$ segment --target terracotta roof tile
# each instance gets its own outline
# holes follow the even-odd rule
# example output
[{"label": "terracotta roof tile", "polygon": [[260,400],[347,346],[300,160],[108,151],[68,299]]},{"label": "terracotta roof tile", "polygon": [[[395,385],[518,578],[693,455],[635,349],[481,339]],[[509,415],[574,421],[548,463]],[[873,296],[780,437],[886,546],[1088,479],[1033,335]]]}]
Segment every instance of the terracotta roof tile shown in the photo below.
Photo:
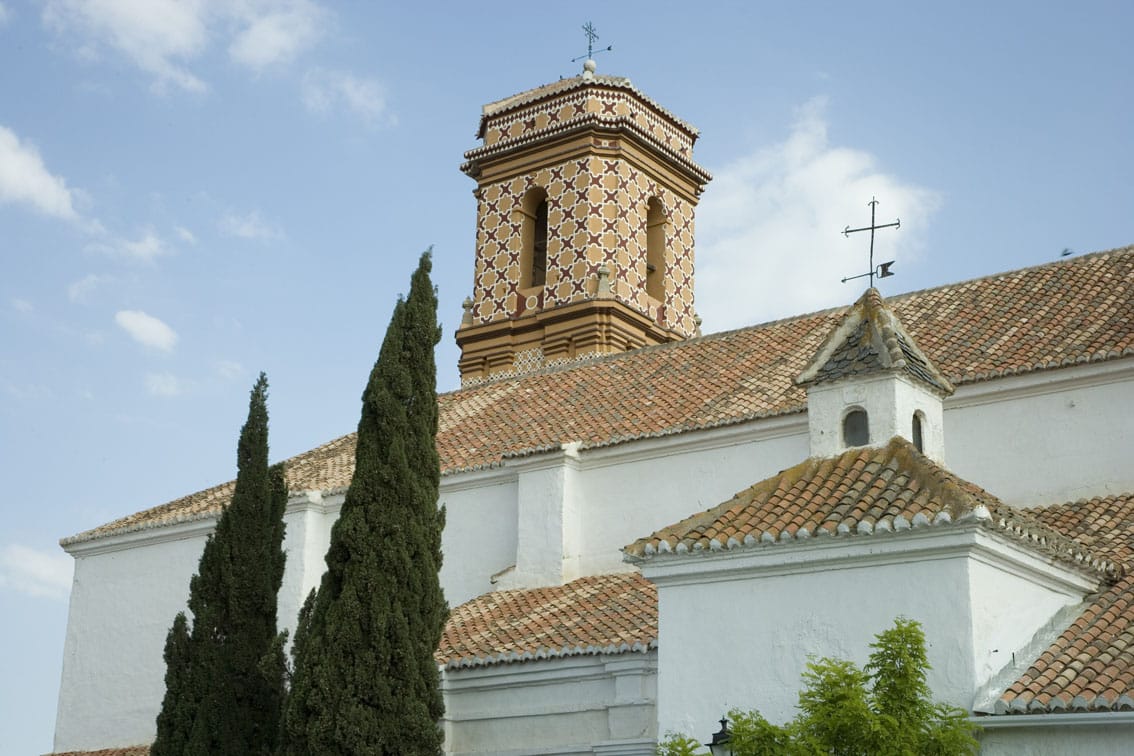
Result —
[{"label": "terracotta roof tile", "polygon": [[[806,392],[794,382],[849,308],[840,308],[481,384],[440,396],[439,447],[443,473],[495,466],[509,458],[580,442],[585,449],[803,411]],[[886,303],[938,369],[954,385],[1134,355],[1134,246],[891,298]],[[292,491],[335,489],[348,485],[355,458],[353,433],[287,461]],[[64,544],[216,513],[232,493],[226,484],[141,512],[64,540]]]},{"label": "terracotta roof tile", "polygon": [[829,335],[810,364],[796,380],[803,385],[819,384],[853,376],[879,372],[900,372],[924,383],[944,395],[952,393],[953,387],[924,354],[876,289],[870,287],[849,310],[841,323]]},{"label": "terracotta roof tile", "polygon": [[662,529],[627,546],[624,551],[632,557],[648,559],[660,554],[684,554],[706,550],[716,551],[765,546],[819,536],[866,536],[962,522],[978,522],[1072,567],[1111,579],[1123,573],[1125,566],[1099,554],[1055,530],[1027,511],[1011,508],[981,488],[954,475],[920,453],[907,441],[897,436],[884,447],[853,448],[836,457],[809,459],[745,490],[724,503]]},{"label": "terracotta roof tile", "polygon": [[589,654],[613,654],[635,651],[644,652],[657,646],[657,602],[655,586],[636,573],[584,577],[562,586],[488,593],[467,602],[452,611],[436,655],[438,662],[451,669],[520,661]]},{"label": "terracotta roof tile", "polygon": [[[1000,697],[995,706],[997,714],[1051,713],[1085,711],[1134,710],[1134,575],[1130,575],[1110,586],[1089,601],[1081,614]],[[1029,510],[1037,519],[1080,541],[1106,557],[1124,563],[1128,568],[1134,564],[1134,493]]]}]

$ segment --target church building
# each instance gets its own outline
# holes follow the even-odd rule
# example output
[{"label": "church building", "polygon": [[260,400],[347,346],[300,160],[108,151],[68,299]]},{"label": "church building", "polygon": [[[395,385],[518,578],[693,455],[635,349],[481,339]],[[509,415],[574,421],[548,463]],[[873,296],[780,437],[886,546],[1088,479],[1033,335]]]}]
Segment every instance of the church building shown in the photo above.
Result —
[{"label": "church building", "polygon": [[[808,655],[865,660],[874,637],[901,615],[923,624],[933,697],[973,713],[985,754],[1129,753],[1134,732],[1134,246],[887,298],[869,287],[852,305],[704,336],[694,302],[695,210],[711,176],[693,160],[698,131],[620,77],[600,75],[588,60],[581,74],[486,105],[462,170],[476,183],[476,252],[457,340],[462,388],[440,396],[441,504],[447,509],[441,582],[452,610],[436,659],[442,671],[446,754],[648,756],[668,731],[708,740],[724,711],[756,708],[774,723],[791,719]],[[230,481],[62,540],[75,563],[54,746],[57,754],[146,755],[164,690],[162,649],[172,617],[182,608],[205,541],[234,490]],[[287,460],[286,571],[278,602],[281,625],[292,626],[303,598],[320,582],[329,538],[353,471],[356,438],[349,434]]]}]

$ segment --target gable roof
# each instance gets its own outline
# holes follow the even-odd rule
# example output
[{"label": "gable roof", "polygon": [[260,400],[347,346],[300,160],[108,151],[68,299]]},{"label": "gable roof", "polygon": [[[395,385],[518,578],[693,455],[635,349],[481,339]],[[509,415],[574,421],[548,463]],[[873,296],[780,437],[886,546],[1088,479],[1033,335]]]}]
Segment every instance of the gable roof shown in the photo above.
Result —
[{"label": "gable roof", "polygon": [[[805,411],[805,391],[794,381],[849,309],[844,307],[493,381],[441,395],[438,444],[443,474],[495,466],[507,459],[560,448],[563,443],[577,442],[585,449],[727,425]],[[1128,247],[890,298],[887,303],[949,383],[963,385],[1008,376],[1134,356],[1134,247]],[[64,545],[185,520],[214,516],[232,495],[225,483],[62,540]],[[293,492],[339,490],[348,486],[354,463],[354,433],[287,460],[289,486]]]},{"label": "gable roof", "polygon": [[645,652],[657,646],[657,599],[655,586],[634,572],[584,577],[561,586],[534,589],[493,592],[475,598],[453,610],[447,623],[435,659],[448,669],[452,669],[567,656]]},{"label": "gable roof", "polygon": [[857,447],[831,458],[812,458],[741,491],[728,501],[659,530],[623,549],[630,558],[649,559],[657,555],[741,549],[805,540],[814,537],[869,536],[972,521],[1078,570],[1087,570],[1106,580],[1123,574],[1123,565],[1095,554],[1080,543],[1059,533],[1027,512],[1009,507],[990,493],[944,469],[918,451],[910,442],[897,436],[883,447]]},{"label": "gable roof", "polygon": [[[1000,697],[995,706],[996,714],[1044,713],[1134,710],[1134,577],[1133,573],[1111,585],[1087,602],[1083,611]],[[1134,493],[1029,510],[1036,519],[1087,545],[1107,559],[1124,564],[1128,568],[1134,565]]]},{"label": "gable roof", "polygon": [[797,383],[804,385],[820,384],[850,377],[881,373],[904,374],[928,386],[939,394],[946,395],[954,391],[952,384],[943,376],[920,349],[896,316],[891,312],[877,290],[872,287],[867,289],[825,341],[812,361],[797,379]]}]

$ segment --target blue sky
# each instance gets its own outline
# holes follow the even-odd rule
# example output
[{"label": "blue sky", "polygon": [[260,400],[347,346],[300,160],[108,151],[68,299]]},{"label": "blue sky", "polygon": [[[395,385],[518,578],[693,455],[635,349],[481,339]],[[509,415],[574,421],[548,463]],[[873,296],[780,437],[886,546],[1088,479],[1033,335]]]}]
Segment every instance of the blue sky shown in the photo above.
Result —
[{"label": "blue sky", "polygon": [[697,306],[710,332],[852,301],[862,288],[838,279],[865,270],[865,240],[838,232],[868,222],[870,197],[879,197],[879,221],[902,220],[902,228],[878,233],[878,259],[897,259],[886,295],[1051,261],[1066,248],[1077,254],[1134,243],[1133,70],[1128,53],[1134,6],[1128,3],[704,3],[605,3],[589,11],[578,5],[320,3],[313,0],[0,0],[0,467],[8,492],[0,506],[0,754],[50,751],[66,619],[71,564],[57,539],[230,478],[248,391],[260,369],[270,376],[273,459],[282,459],[354,429],[360,395],[392,306],[422,250],[432,244],[445,334],[438,352],[441,389],[457,387],[453,332],[472,284],[474,184],[457,170],[464,151],[473,147],[481,104],[578,72],[587,19],[614,50],[598,56],[599,72],[627,76],[645,93],[702,130],[695,158],[714,174],[698,212]]}]

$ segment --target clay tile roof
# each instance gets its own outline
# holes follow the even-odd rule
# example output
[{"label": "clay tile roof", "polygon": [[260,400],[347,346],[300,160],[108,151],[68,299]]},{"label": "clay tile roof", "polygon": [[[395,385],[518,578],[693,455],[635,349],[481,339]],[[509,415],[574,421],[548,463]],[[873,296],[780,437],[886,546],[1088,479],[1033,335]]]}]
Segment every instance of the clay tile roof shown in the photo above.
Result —
[{"label": "clay tile roof", "polygon": [[657,602],[655,586],[636,573],[584,577],[562,586],[535,589],[492,592],[478,597],[452,610],[436,655],[438,663],[452,669],[566,656],[644,652],[657,646]]},{"label": "clay tile roof", "polygon": [[876,289],[870,287],[851,308],[842,321],[829,335],[811,363],[796,380],[802,385],[819,384],[853,376],[884,372],[904,373],[945,395],[953,392],[953,386],[928,359],[889,308]]},{"label": "clay tile roof", "polygon": [[1107,579],[1123,573],[1122,565],[1090,551],[1087,547],[1056,531],[1026,511],[1011,508],[986,491],[935,464],[904,439],[896,437],[883,447],[859,447],[830,458],[812,458],[736,494],[731,500],[662,529],[625,547],[625,554],[646,560],[660,554],[684,554],[707,550],[717,551],[766,546],[816,537],[865,536],[894,533],[920,527],[939,527],[961,522],[975,522],[999,532],[1072,567]]},{"label": "clay tile roof", "polygon": [[[997,714],[1047,713],[1134,710],[1134,575],[1129,575],[1110,586],[1088,601],[1083,611],[1002,695],[994,707]],[[1134,493],[1030,510],[1037,519],[1091,546],[1096,552],[1131,567],[1134,555]]]},{"label": "clay tile roof", "polygon": [[78,751],[60,752],[47,755],[49,756],[148,756],[150,749],[148,745],[140,745],[136,746],[105,749],[93,751]]},{"label": "clay tile roof", "polygon": [[[795,382],[828,334],[844,319],[849,308],[837,308],[746,328],[489,382],[441,395],[438,444],[443,474],[495,466],[508,458],[553,449],[571,441],[592,448],[804,411],[805,390]],[[890,298],[886,303],[946,379],[956,386],[1007,376],[1134,356],[1134,247],[1129,247]],[[355,461],[353,433],[286,461],[293,492],[346,487]],[[232,493],[223,485],[130,516],[64,540],[64,544],[216,514]]]}]

